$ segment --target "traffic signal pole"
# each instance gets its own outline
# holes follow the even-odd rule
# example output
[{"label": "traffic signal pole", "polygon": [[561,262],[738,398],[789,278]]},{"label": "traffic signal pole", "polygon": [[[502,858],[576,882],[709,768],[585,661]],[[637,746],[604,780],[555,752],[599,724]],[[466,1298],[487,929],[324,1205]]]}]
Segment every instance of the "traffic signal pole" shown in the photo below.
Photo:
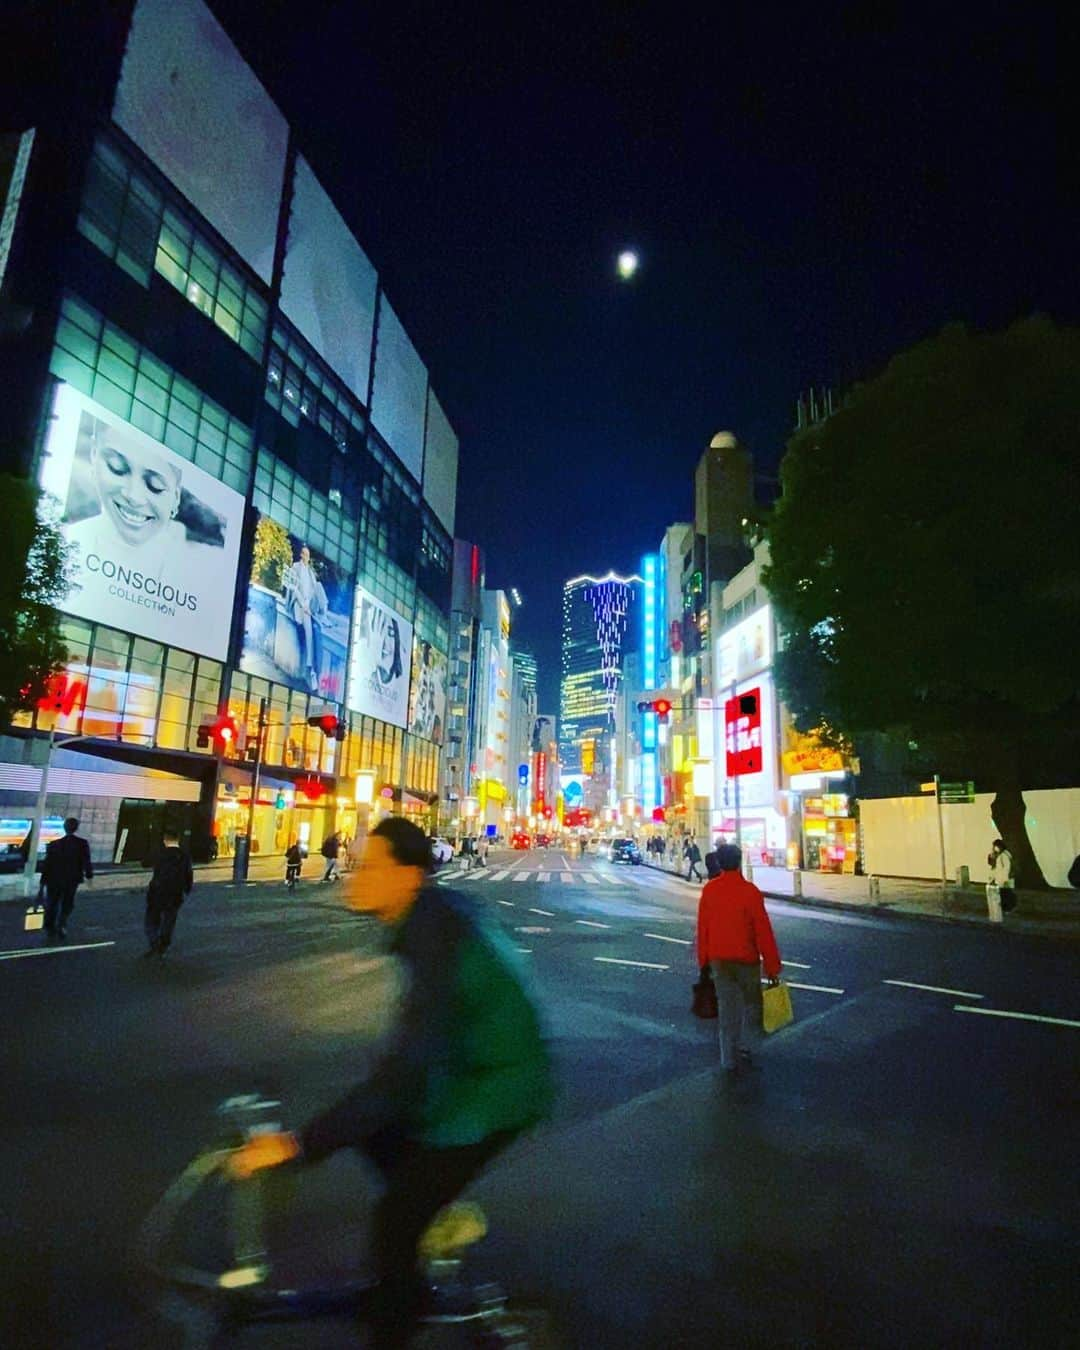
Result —
[{"label": "traffic signal pole", "polygon": [[252,775],[251,791],[246,826],[246,833],[241,847],[239,840],[234,856],[233,865],[233,884],[243,884],[247,881],[255,812],[259,788],[263,754],[266,723],[266,707],[267,699],[260,697],[256,742],[256,751]]}]

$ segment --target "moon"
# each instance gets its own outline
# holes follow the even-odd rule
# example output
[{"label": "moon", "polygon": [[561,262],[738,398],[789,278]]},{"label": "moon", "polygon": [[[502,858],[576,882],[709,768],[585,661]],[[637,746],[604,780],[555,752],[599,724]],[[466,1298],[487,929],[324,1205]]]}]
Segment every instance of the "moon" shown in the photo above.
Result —
[{"label": "moon", "polygon": [[619,278],[625,281],[632,279],[638,269],[639,263],[639,257],[635,251],[628,249],[623,251],[618,255],[616,267]]}]

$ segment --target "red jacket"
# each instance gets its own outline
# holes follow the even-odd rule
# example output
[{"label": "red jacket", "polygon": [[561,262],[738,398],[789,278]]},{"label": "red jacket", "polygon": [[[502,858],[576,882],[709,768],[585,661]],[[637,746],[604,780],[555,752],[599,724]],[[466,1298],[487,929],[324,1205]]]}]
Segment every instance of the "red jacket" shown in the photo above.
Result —
[{"label": "red jacket", "polygon": [[781,962],[775,938],[760,890],[735,870],[720,873],[704,886],[699,903],[697,946],[699,966],[711,961],[727,960],[751,963],[762,959],[766,978],[775,978],[780,974]]}]

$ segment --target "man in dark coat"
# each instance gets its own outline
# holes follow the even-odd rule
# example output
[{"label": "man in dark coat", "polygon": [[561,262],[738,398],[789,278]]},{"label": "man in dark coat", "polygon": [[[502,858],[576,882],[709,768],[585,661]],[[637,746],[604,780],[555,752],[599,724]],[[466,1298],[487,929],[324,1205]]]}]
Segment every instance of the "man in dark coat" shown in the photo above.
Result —
[{"label": "man in dark coat", "polygon": [[193,873],[190,858],[180,847],[178,834],[173,828],[163,831],[163,847],[156,861],[146,897],[145,930],[148,946],[145,955],[163,957],[170,944],[179,908],[193,887]]},{"label": "man in dark coat", "polygon": [[64,835],[47,844],[42,871],[42,885],[45,891],[45,907],[44,928],[61,939],[66,938],[66,926],[74,905],[77,888],[83,880],[93,880],[93,869],[88,842],[75,834],[80,824],[78,818],[70,817],[64,821]]}]

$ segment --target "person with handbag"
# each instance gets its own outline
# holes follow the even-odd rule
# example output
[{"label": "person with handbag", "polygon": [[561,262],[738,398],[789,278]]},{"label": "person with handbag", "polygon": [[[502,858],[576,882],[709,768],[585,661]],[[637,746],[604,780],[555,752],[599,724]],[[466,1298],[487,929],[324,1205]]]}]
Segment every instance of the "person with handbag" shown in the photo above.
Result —
[{"label": "person with handbag", "polygon": [[157,858],[147,892],[144,927],[148,948],[144,955],[162,958],[170,945],[179,909],[193,886],[193,872],[190,856],[181,849],[177,830],[167,827],[163,833],[163,846]]},{"label": "person with handbag", "polygon": [[697,956],[699,967],[709,966],[716,986],[722,1071],[730,1080],[751,1065],[749,1042],[762,1028],[761,970],[772,985],[780,981],[781,959],[761,891],[741,875],[742,851],[736,844],[721,844],[715,851],[718,874],[704,885],[698,907]]}]

